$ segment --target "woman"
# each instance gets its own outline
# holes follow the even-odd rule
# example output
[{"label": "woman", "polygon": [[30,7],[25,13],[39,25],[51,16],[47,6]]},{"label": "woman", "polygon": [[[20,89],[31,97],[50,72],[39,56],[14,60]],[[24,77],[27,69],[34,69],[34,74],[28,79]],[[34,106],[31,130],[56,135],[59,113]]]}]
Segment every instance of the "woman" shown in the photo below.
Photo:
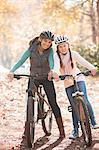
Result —
[{"label": "woman", "polygon": [[[51,32],[47,31],[45,31],[41,33],[39,37],[37,37],[34,39],[30,41],[30,47],[25,52],[21,58],[13,67],[8,75],[9,79],[12,80],[13,78],[14,72],[28,59],[26,58],[30,58],[30,74],[34,76],[36,76],[36,78],[34,81],[35,85],[37,86],[40,84],[44,85],[43,86],[48,99],[48,101],[51,107],[55,117],[59,130],[60,134],[59,138],[63,139],[65,136],[65,134],[62,119],[60,109],[58,105],[57,104],[56,99],[56,95],[54,87],[53,81],[51,81],[52,72],[51,70],[53,67],[53,56],[52,51],[53,53],[52,46],[52,41],[54,40],[54,36]],[[30,79],[29,82],[29,91],[28,95],[32,93],[33,89],[32,79]]]},{"label": "woman", "polygon": [[[77,63],[85,67],[90,70],[91,70],[92,75],[95,75],[96,73],[96,68],[82,57],[78,54],[78,52],[70,50],[70,49],[67,37],[63,36],[60,36],[56,38],[55,43],[57,46],[57,50],[54,59],[54,72],[56,69],[59,73],[59,68],[61,73],[62,74],[75,75],[79,73],[80,73],[80,71],[78,67],[77,68]],[[96,123],[93,110],[91,105],[89,101],[88,102],[88,98],[86,90],[85,79],[83,75],[79,75],[77,78],[78,88],[79,86],[80,92],[81,90],[84,94],[85,99],[89,110],[91,121],[92,126],[93,128],[97,128],[99,127]],[[64,80],[65,90],[68,98],[71,105],[73,104],[73,99],[72,95],[73,91],[73,80],[69,78]],[[73,129],[72,133],[69,138],[72,139],[74,139],[78,137],[79,136],[78,127],[78,121],[75,113],[73,109],[72,113],[73,125]],[[59,78],[57,74],[53,74],[57,81]]]}]

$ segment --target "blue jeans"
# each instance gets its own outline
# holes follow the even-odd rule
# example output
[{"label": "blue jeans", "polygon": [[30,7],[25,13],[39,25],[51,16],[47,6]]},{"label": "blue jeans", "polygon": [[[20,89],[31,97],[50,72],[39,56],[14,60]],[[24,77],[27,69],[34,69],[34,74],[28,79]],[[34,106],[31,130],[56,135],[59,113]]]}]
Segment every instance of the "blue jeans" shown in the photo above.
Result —
[{"label": "blue jeans", "polygon": [[[77,83],[80,91],[82,91],[84,93],[85,101],[88,108],[91,121],[91,124],[94,125],[96,124],[94,113],[91,105],[88,99],[86,88],[85,82],[84,81],[80,81],[78,82]],[[65,89],[65,90],[68,98],[71,105],[72,106],[74,102],[74,98],[73,100],[72,94],[74,91],[74,86],[71,86]],[[72,114],[73,124],[74,128],[78,128],[78,120],[74,111],[75,110],[72,110]]]}]

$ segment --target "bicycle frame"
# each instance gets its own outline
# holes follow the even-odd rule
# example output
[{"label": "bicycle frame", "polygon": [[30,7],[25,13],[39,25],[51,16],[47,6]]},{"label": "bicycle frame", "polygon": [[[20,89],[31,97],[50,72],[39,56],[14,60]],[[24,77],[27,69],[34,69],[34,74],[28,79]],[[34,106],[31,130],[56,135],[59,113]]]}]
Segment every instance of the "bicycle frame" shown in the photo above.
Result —
[{"label": "bicycle frame", "polygon": [[[45,103],[43,102],[45,102],[49,109],[47,110],[46,114],[50,112],[51,111],[52,111],[50,106],[46,100],[44,98],[45,95],[42,93],[42,85],[39,85],[33,96],[28,96],[31,97],[32,101],[33,99],[34,107],[34,115],[32,119],[30,120],[34,122],[32,123],[37,123],[39,119],[43,119],[44,115],[43,117],[42,112],[43,114],[42,109],[40,103],[41,102]],[[40,115],[42,117],[37,117]],[[39,104],[39,108],[38,110],[38,106]]]},{"label": "bicycle frame", "polygon": [[[33,84],[32,82],[33,86],[33,90],[29,89],[29,87],[30,81],[28,85],[28,90],[26,90],[28,94],[27,98],[26,115],[26,119],[25,132],[24,132],[26,136],[26,139],[28,148],[30,148],[34,147],[35,131],[35,124],[38,123],[38,120],[41,119],[42,128],[46,136],[50,136],[51,135],[52,121],[52,110],[49,104],[44,98],[44,94],[42,92],[42,87],[40,84],[37,88],[34,82],[34,79],[36,79],[36,77],[29,75],[14,75],[15,78],[19,79],[23,76],[25,76],[31,78],[32,76],[33,80]],[[45,111],[45,103],[47,107],[47,111]],[[48,118],[48,122],[47,120]]]}]

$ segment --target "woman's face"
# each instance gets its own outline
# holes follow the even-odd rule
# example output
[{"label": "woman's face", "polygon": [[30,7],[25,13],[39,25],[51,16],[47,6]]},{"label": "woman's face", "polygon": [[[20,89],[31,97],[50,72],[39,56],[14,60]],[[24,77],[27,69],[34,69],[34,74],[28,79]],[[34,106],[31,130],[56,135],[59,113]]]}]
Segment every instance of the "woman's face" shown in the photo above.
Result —
[{"label": "woman's face", "polygon": [[48,39],[42,39],[41,43],[41,47],[44,49],[48,49],[51,45],[52,44],[52,40]]},{"label": "woman's face", "polygon": [[61,54],[64,54],[68,52],[69,48],[69,44],[65,42],[64,43],[60,43],[58,46],[58,49]]}]

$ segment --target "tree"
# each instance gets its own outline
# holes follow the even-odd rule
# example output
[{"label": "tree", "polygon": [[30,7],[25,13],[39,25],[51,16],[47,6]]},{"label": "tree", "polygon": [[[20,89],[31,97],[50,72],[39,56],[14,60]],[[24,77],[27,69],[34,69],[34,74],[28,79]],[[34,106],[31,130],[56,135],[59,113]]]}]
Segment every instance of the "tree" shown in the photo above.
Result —
[{"label": "tree", "polygon": [[66,29],[67,30],[69,26],[71,26],[72,23],[75,24],[75,19],[76,21],[79,17],[78,9],[79,9],[78,7],[74,8],[76,7],[72,7],[68,10],[66,7],[66,4],[64,2],[66,1],[62,0],[46,0],[48,1],[44,1],[42,6],[44,17],[45,15],[44,20],[45,23],[46,21],[46,24],[49,24],[53,26],[54,32],[63,34],[64,33],[66,33]]},{"label": "tree", "polygon": [[97,1],[97,14],[96,14],[96,1],[94,0],[89,0],[85,1],[84,5],[84,9],[83,10],[85,11],[82,11],[83,15],[87,15],[85,16],[89,17],[90,21],[89,19],[90,23],[89,21],[90,24],[92,36],[92,41],[95,45],[96,44],[98,43],[97,38],[98,29],[99,27],[97,29],[97,20],[98,16],[97,18],[98,15],[97,15],[99,13],[99,10],[98,5],[99,5]]},{"label": "tree", "polygon": [[1,40],[2,45],[1,50],[0,56],[1,54],[1,60],[0,60],[3,64],[5,67],[9,67],[9,66],[11,63],[12,58],[11,60],[10,50],[9,52],[10,48],[10,41],[12,40],[13,36],[13,34],[11,30],[11,20],[9,20],[9,17],[13,17],[13,14],[16,14],[16,10],[17,11],[14,5],[9,4],[6,0],[2,0],[0,3],[0,31],[1,35],[0,35],[2,42]]},{"label": "tree", "polygon": [[97,0],[97,6],[96,4],[97,12],[97,34],[98,46],[99,44],[99,0]]},{"label": "tree", "polygon": [[97,35],[96,26],[96,19],[94,7],[94,0],[90,0],[89,2],[90,12],[90,18],[91,22],[92,34],[92,39],[93,43],[97,44],[95,43],[97,43],[96,37]]}]

